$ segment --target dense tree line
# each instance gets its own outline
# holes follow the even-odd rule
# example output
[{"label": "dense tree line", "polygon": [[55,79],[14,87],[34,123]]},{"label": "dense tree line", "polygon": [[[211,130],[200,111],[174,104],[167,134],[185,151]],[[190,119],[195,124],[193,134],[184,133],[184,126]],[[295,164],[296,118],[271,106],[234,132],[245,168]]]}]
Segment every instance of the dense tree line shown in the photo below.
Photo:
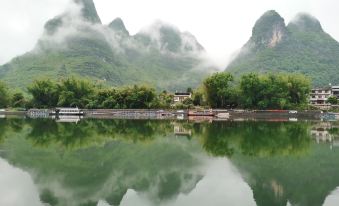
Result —
[{"label": "dense tree line", "polygon": [[4,108],[12,106],[13,107],[25,107],[27,103],[24,97],[23,93],[16,91],[10,91],[6,84],[0,81],[0,108]]},{"label": "dense tree line", "polygon": [[303,75],[299,74],[264,74],[262,75],[251,73],[241,76],[240,80],[236,80],[230,73],[223,72],[214,74],[205,80],[203,83],[207,104],[215,108],[232,108],[236,107],[256,109],[283,109],[303,107],[308,106],[308,100],[311,84],[309,79]]},{"label": "dense tree line", "polygon": [[[155,89],[147,86],[138,86],[115,88],[107,88],[100,85],[96,85],[87,80],[73,78],[69,78],[61,81],[62,82],[56,82],[49,80],[37,80],[27,89],[32,96],[32,106],[39,108],[48,108],[60,106],[61,107],[75,107],[92,109],[93,108],[124,109],[143,109],[154,108],[158,106],[170,106],[166,104],[162,104],[161,98],[157,96]],[[162,94],[164,99],[166,95]]]},{"label": "dense tree line", "polygon": [[310,80],[301,74],[266,74],[262,75],[251,73],[244,75],[237,79],[229,73],[223,72],[216,73],[205,79],[200,88],[193,90],[188,87],[187,91],[193,93],[192,98],[185,99],[182,103],[177,104],[173,107],[173,94],[166,91],[158,93],[154,88],[142,85],[138,85],[122,87],[109,87],[95,84],[91,81],[82,79],[78,79],[73,77],[59,81],[53,81],[49,79],[40,79],[33,82],[27,89],[29,96],[20,92],[10,92],[4,83],[0,83],[0,108],[8,107],[23,108],[42,108],[65,107],[75,107],[91,109],[139,109],[162,108],[191,108],[195,106],[202,106],[216,108],[237,108],[260,109],[278,109],[303,108],[308,105],[308,98],[310,90]]},{"label": "dense tree line", "polygon": [[[157,93],[155,89],[151,87],[143,85],[139,85],[120,87],[106,87],[102,85],[98,85],[88,80],[71,77],[60,81],[55,81],[48,79],[43,79],[35,80],[27,89],[27,93],[17,92],[11,92],[5,84],[0,82],[0,108],[12,107],[17,108],[42,108],[65,107],[75,107],[91,109],[132,109],[169,108],[173,108],[173,99],[173,94],[166,91],[164,91]],[[190,100],[186,100],[190,105],[183,104],[177,105],[174,108],[181,108],[191,106],[194,104]]]},{"label": "dense tree line", "polygon": [[240,89],[242,96],[242,105],[246,108],[256,108],[263,109],[267,108],[286,109],[291,108],[302,107],[308,105],[308,99],[311,87],[310,80],[304,76],[300,74],[280,74],[272,75],[274,74],[265,75],[249,74],[247,75],[243,75],[240,82]]}]

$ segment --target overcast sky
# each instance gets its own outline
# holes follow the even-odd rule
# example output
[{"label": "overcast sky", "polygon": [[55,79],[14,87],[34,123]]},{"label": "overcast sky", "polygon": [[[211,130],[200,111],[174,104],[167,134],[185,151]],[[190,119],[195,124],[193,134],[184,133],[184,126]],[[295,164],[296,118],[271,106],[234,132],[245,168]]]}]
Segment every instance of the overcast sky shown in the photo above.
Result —
[{"label": "overcast sky", "polygon": [[[116,17],[121,17],[124,21],[128,30],[133,34],[139,31],[142,27],[146,26],[159,19],[177,26],[183,31],[188,31],[195,35],[200,43],[202,44],[213,58],[220,63],[220,66],[225,66],[230,57],[248,40],[251,34],[251,30],[255,22],[265,11],[273,9],[280,13],[287,23],[290,20],[299,12],[307,12],[319,19],[322,24],[324,29],[337,40],[339,40],[339,1],[335,0],[228,0],[122,0],[94,0],[100,17],[105,24],[107,24]],[[62,12],[67,6],[70,0],[0,0],[0,64],[5,63],[15,56],[26,52],[33,48],[37,40],[42,33],[44,23],[49,19]]]}]

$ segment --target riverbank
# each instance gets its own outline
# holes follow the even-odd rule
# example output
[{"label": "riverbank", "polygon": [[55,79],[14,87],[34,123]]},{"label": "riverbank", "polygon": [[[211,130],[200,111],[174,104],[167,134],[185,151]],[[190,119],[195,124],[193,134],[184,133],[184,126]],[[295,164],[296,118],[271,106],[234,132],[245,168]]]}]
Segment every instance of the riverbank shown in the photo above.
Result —
[{"label": "riverbank", "polygon": [[[284,110],[230,110],[214,109],[201,111],[197,110],[175,110],[149,109],[99,109],[91,110],[85,109],[87,110],[81,110],[84,118],[99,119],[175,119],[204,120],[226,120],[243,119],[247,120],[256,119],[283,121],[287,121],[297,119],[311,119],[317,120],[321,119],[326,115],[320,111],[306,111]],[[13,116],[25,116],[29,118],[40,118],[53,117],[52,115],[42,113],[47,110],[42,110],[41,116],[37,115],[31,116],[28,111],[0,111],[0,117]]]}]

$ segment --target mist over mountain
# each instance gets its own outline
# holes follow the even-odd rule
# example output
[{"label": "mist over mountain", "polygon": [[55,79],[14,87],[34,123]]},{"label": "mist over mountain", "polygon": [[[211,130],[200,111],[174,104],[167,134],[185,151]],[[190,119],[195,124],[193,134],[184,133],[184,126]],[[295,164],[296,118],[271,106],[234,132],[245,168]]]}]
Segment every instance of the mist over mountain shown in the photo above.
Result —
[{"label": "mist over mountain", "polygon": [[35,79],[43,77],[59,79],[71,76],[78,76],[92,79],[98,82],[114,86],[137,84],[149,84],[159,89],[180,90],[199,85],[203,78],[216,69],[208,63],[204,49],[192,34],[181,31],[172,25],[158,21],[133,36],[127,30],[122,19],[118,18],[114,20],[108,25],[103,25],[97,13],[93,0],[73,0],[71,6],[63,13],[48,21],[45,25],[44,33],[33,50],[21,56],[15,58],[10,62],[0,67],[0,78],[10,85],[24,88]]},{"label": "mist over mountain", "polygon": [[324,86],[330,83],[335,84],[339,84],[339,77],[337,73],[339,69],[339,43],[324,31],[319,21],[314,17],[308,14],[303,13],[299,14],[290,22],[286,25],[284,20],[276,11],[270,10],[261,16],[253,28],[252,35],[248,42],[244,45],[237,57],[227,66],[226,70],[237,75],[250,72],[268,73],[281,72],[292,72],[303,73],[311,78],[315,86]]}]

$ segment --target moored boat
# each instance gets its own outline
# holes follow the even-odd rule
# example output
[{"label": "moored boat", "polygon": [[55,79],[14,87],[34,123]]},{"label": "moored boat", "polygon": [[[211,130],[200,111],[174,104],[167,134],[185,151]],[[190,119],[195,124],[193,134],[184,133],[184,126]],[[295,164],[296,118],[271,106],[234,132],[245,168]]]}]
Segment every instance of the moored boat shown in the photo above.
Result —
[{"label": "moored boat", "polygon": [[217,118],[226,119],[230,118],[230,114],[228,113],[218,113],[216,116]]},{"label": "moored boat", "polygon": [[188,112],[188,116],[215,116],[215,115],[212,110],[189,110]]},{"label": "moored boat", "polygon": [[49,118],[49,115],[52,111],[48,109],[31,109],[27,111],[26,115],[30,118]]},{"label": "moored boat", "polygon": [[77,108],[56,108],[53,112],[49,113],[52,115],[61,116],[70,116],[68,115],[74,116],[78,116],[76,115],[80,116],[84,115],[84,112],[80,110],[80,109],[76,107]]}]

